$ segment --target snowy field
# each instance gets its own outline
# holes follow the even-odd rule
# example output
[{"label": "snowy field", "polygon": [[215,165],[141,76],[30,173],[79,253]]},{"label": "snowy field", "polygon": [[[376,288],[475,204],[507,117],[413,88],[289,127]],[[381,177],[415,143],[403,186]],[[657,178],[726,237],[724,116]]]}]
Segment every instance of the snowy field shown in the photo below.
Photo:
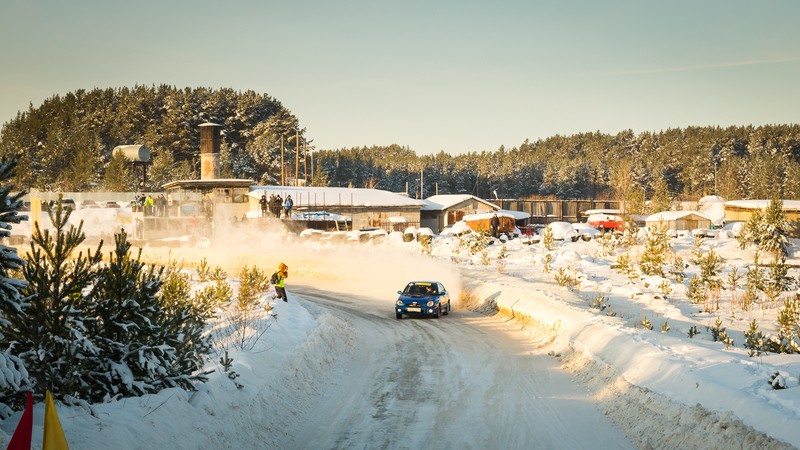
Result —
[{"label": "snowy field", "polygon": [[[353,358],[354,325],[314,303],[308,289],[317,289],[362,297],[391,318],[396,292],[412,279],[437,279],[451,290],[457,311],[471,307],[503,319],[504,326],[523,332],[538,351],[552,356],[565,376],[581,382],[599,409],[639,448],[800,448],[800,355],[771,354],[750,357],[742,345],[749,322],[755,318],[764,334],[775,333],[778,303],[758,302],[744,310],[740,305],[741,292],[723,292],[710,307],[687,301],[686,284],[667,278],[631,279],[612,267],[617,254],[604,255],[598,240],[557,243],[553,250],[518,239],[493,243],[474,255],[454,236],[435,237],[428,248],[393,234],[383,243],[332,243],[271,234],[250,235],[229,229],[226,241],[204,242],[196,247],[145,247],[145,257],[154,262],[181,261],[189,270],[202,258],[234,275],[244,265],[256,265],[269,271],[281,261],[290,265],[289,303],[275,302],[266,294],[261,301],[273,307],[262,315],[263,336],[248,350],[229,349],[236,378],[221,366],[219,352],[209,361],[210,380],[192,394],[174,388],[156,394],[93,406],[92,410],[59,406],[59,413],[67,439],[73,448],[108,448],[108,442],[120,442],[119,448],[277,448],[292,427],[292,412],[302,411],[304,399],[331,381],[326,374],[340,361]],[[737,241],[725,234],[700,241],[701,253],[713,249],[723,258],[723,279],[734,266],[743,274],[752,262],[752,252],[739,249]],[[124,223],[124,212],[94,209],[75,212],[74,221],[83,218],[89,236],[107,238]],[[693,237],[670,239],[671,248],[688,262],[696,249]],[[732,347],[713,341],[711,329],[719,319],[733,340]],[[34,419],[34,446],[40,442],[44,408],[36,404]],[[2,422],[0,440],[6,444],[19,418],[18,414]],[[557,282],[559,268],[576,280],[566,288]],[[799,265],[795,254],[800,243],[793,240],[788,264]],[[786,389],[773,389],[770,382],[776,373]],[[697,266],[686,267],[687,278],[697,273]],[[585,433],[576,422],[574,432]],[[690,338],[690,328],[700,332]],[[440,319],[457,321],[459,316]],[[16,231],[24,233],[24,223]]]}]

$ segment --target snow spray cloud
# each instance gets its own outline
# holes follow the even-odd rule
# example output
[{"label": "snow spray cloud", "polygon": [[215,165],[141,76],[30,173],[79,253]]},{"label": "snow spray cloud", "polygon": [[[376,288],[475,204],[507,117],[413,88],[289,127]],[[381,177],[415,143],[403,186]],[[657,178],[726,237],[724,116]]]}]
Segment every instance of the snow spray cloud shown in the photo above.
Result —
[{"label": "snow spray cloud", "polygon": [[[344,240],[305,239],[287,231],[279,221],[252,221],[248,223],[224,224],[214,229],[211,239],[180,236],[159,242],[143,243],[143,257],[148,261],[163,264],[173,261],[186,267],[194,267],[204,258],[211,267],[221,267],[232,277],[236,277],[243,266],[254,266],[270,275],[282,261],[290,267],[290,282],[313,284],[319,288],[337,289],[359,295],[383,299],[396,299],[396,291],[403,289],[409,281],[418,280],[441,281],[451,292],[451,298],[459,299],[461,290],[461,277],[456,267],[444,261],[420,254],[421,247],[418,242],[403,242],[401,236],[392,235],[382,241],[357,242]],[[113,235],[124,228],[132,239],[130,209],[100,209],[80,209],[73,211],[69,223],[76,225],[83,221],[83,230],[89,240],[104,240],[104,253],[112,251]],[[14,227],[14,233],[31,235],[29,221]],[[41,226],[52,229],[49,219],[44,213]]]}]

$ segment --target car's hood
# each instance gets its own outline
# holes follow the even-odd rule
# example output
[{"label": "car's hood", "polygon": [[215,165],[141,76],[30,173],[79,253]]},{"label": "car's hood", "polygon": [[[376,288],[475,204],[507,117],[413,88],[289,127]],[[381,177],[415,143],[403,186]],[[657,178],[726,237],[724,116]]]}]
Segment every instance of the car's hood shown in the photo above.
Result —
[{"label": "car's hood", "polygon": [[438,299],[438,295],[432,295],[428,296],[422,295],[400,295],[399,300],[406,302],[422,302],[430,300],[434,300]]}]

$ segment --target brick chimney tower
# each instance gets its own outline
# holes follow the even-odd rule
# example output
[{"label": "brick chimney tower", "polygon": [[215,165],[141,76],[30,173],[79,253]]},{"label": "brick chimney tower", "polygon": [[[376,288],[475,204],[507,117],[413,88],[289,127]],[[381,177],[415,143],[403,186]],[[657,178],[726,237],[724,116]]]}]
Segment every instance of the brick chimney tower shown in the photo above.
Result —
[{"label": "brick chimney tower", "polygon": [[221,132],[222,126],[218,124],[208,122],[199,125],[200,129],[200,150],[201,172],[201,180],[211,180],[219,178],[220,174],[220,160]]}]

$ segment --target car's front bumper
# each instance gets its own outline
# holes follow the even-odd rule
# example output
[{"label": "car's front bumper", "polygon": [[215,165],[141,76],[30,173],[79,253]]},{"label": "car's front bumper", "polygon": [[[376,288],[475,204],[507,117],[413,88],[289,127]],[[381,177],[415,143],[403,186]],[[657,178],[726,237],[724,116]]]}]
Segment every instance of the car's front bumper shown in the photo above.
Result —
[{"label": "car's front bumper", "polygon": [[438,315],[439,308],[439,304],[436,304],[432,306],[416,305],[400,306],[396,306],[395,309],[396,314],[423,315]]}]

